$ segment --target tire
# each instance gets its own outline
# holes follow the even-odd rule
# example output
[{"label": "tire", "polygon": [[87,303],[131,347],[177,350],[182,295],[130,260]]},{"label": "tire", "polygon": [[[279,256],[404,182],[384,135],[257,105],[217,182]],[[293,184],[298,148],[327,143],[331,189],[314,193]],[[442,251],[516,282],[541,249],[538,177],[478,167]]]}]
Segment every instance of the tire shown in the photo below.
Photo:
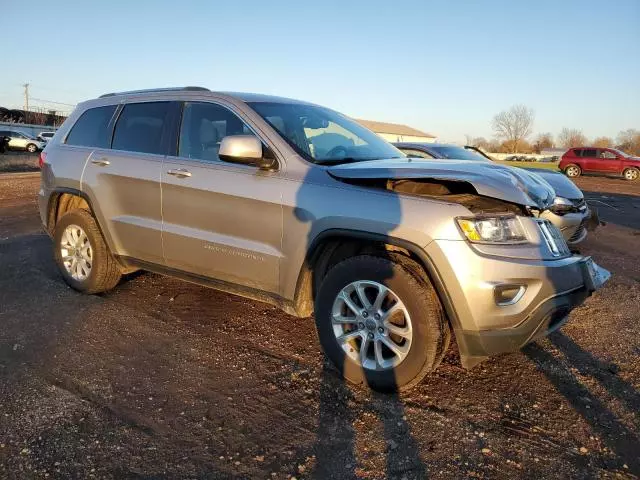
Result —
[{"label": "tire", "polygon": [[637,181],[640,177],[640,170],[634,167],[632,167],[624,170],[623,175],[626,180],[631,181]]},{"label": "tire", "polygon": [[570,164],[565,167],[564,172],[567,177],[571,178],[575,178],[581,175],[583,173],[582,172],[581,168],[577,165],[573,164]]},{"label": "tire", "polygon": [[30,153],[35,153],[38,149],[38,147],[34,144],[31,143],[26,146],[26,150]]},{"label": "tire", "polygon": [[[316,298],[315,309],[315,319],[320,341],[325,353],[338,369],[346,380],[355,384],[367,383],[370,388],[379,391],[394,391],[407,390],[413,387],[438,366],[446,351],[451,335],[445,315],[435,290],[419,265],[408,258],[385,258],[363,255],[344,260],[332,268],[323,280]],[[395,320],[400,315],[405,321],[405,326],[398,327],[404,331],[410,326],[410,342],[403,338],[405,357],[401,359],[383,343],[391,341],[398,346],[391,331],[385,328],[388,324],[379,320],[376,327],[363,323],[373,321],[374,312],[384,312],[384,307],[377,310],[373,307],[367,317],[353,315],[354,323],[334,323],[334,315],[343,318],[336,308],[342,301],[344,291],[359,283],[366,284],[365,295],[379,287],[368,288],[370,284],[385,287],[390,293],[385,302],[398,299],[402,308],[396,309]],[[372,358],[367,357],[364,362],[370,366],[375,363],[376,368],[363,368],[360,359],[364,336],[373,338],[366,350]],[[393,355],[383,361],[392,363],[386,368],[382,368],[382,362],[378,362],[377,343],[382,345],[379,352]],[[337,338],[345,333],[352,337],[351,342],[340,343]],[[355,290],[350,300],[358,302],[359,296]],[[374,304],[375,294],[368,299]],[[345,317],[353,311],[345,309]],[[362,302],[357,307],[361,310]]]},{"label": "tire", "polygon": [[[76,209],[62,216],[56,224],[53,238],[54,258],[65,282],[74,289],[83,293],[92,294],[108,291],[117,285],[121,277],[121,270],[116,260],[109,251],[96,222],[92,214],[86,210]],[[72,247],[65,249],[64,246],[71,244],[73,239],[65,233],[69,231],[71,236],[74,231],[78,233],[77,226],[85,234],[87,241],[82,245],[89,245],[90,249],[86,249],[91,260],[86,263],[89,269],[69,270],[65,263],[65,259],[72,265],[73,260],[67,260],[75,257],[77,265],[82,259],[81,249],[76,249]],[[82,279],[82,273],[88,273]],[[79,271],[80,275],[73,277]]]}]

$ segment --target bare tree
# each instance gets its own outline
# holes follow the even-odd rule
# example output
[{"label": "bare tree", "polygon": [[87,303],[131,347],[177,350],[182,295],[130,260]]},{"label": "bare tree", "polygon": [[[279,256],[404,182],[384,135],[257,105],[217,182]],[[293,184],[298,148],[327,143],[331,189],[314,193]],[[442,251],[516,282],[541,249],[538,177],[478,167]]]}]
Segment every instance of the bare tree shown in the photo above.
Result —
[{"label": "bare tree", "polygon": [[542,133],[538,134],[533,144],[533,148],[536,153],[540,153],[543,149],[552,148],[556,145],[554,143],[553,136],[549,133]]},{"label": "bare tree", "polygon": [[480,148],[483,150],[487,151],[490,145],[490,143],[483,137],[473,137],[469,135],[465,135],[466,139],[466,145],[474,146],[475,147]]},{"label": "bare tree", "polygon": [[620,149],[626,152],[631,154],[640,156],[640,131],[635,129],[628,129],[619,133],[617,137],[617,144]]},{"label": "bare tree", "polygon": [[523,105],[515,105],[508,110],[498,113],[493,119],[492,125],[496,136],[504,140],[510,147],[513,153],[517,153],[521,142],[527,138],[532,132],[534,117],[534,110]]},{"label": "bare tree", "polygon": [[613,147],[614,144],[612,139],[608,137],[602,136],[598,137],[592,142],[593,146],[603,148],[609,148]]},{"label": "bare tree", "polygon": [[583,146],[587,144],[587,140],[580,130],[576,129],[563,128],[558,137],[558,144],[564,148],[571,148],[576,147]]}]

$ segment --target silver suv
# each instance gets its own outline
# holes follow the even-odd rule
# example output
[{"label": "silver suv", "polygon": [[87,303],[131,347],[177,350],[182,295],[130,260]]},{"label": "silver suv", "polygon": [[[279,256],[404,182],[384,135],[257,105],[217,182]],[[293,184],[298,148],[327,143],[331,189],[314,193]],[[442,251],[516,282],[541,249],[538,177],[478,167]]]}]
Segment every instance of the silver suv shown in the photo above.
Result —
[{"label": "silver suv", "polygon": [[53,239],[55,258],[65,282],[80,292],[95,293],[115,288],[123,274],[138,269],[155,271],[276,305],[292,315],[303,318],[314,314],[319,338],[325,352],[347,380],[381,390],[409,389],[438,366],[454,333],[464,367],[471,367],[491,355],[513,350],[563,325],[569,312],[606,281],[609,275],[589,258],[571,254],[559,230],[536,214],[553,202],[553,191],[514,174],[492,173],[491,166],[471,172],[452,162],[437,170],[429,163],[412,160],[370,131],[335,111],[300,101],[253,94],[217,93],[198,87],[107,94],[78,106],[43,152],[39,203],[42,222]]}]

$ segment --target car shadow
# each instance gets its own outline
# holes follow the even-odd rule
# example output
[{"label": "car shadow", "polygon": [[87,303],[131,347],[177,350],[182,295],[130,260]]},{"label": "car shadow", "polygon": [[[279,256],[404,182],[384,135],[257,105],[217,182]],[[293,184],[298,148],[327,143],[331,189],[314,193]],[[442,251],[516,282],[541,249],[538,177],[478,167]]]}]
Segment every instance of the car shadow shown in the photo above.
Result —
[{"label": "car shadow", "polygon": [[[366,390],[378,382],[380,373],[363,367],[347,354],[349,347],[338,340],[331,331],[325,333],[325,341],[318,324],[318,334],[326,352],[327,341],[336,343],[330,347],[334,357],[331,361],[325,356],[319,391],[319,408],[316,440],[313,449],[317,459],[313,473],[314,478],[356,478],[359,469],[363,468],[363,452],[359,451],[356,426],[356,410],[368,412],[367,421],[381,424],[386,459],[385,474],[386,478],[427,478],[427,468],[420,457],[419,449],[408,425],[403,401],[398,392],[397,371],[394,366],[391,375],[392,379],[385,389],[386,394]],[[323,168],[311,167],[304,173],[299,189],[288,206],[285,199],[285,232],[306,229],[305,252],[313,252],[317,234],[325,228],[314,215],[320,205],[335,201],[342,205],[340,212],[345,219],[350,217],[366,223],[370,220],[378,224],[386,222],[388,229],[375,232],[380,242],[385,243],[394,229],[402,223],[401,201],[397,193],[381,190],[372,196],[374,202],[384,196],[384,201],[369,209],[359,207],[348,201],[353,196],[370,194],[371,190],[344,184],[334,179]],[[318,294],[321,282],[320,278],[343,260],[361,255],[373,256],[388,261],[377,265],[375,281],[385,285],[395,277],[393,256],[386,249],[360,250],[358,246],[340,253],[339,246],[334,251],[336,262],[320,274],[318,263],[307,261],[306,266],[311,275],[313,291]],[[332,323],[332,309],[315,308],[316,316]],[[356,357],[360,357],[362,346],[366,344],[364,338],[350,342],[352,352],[357,351]],[[359,380],[363,387],[349,385],[343,377]],[[346,287],[352,280],[347,272],[339,288]],[[371,357],[378,359],[371,340],[370,345]],[[376,208],[384,208],[384,219],[376,212]],[[327,192],[335,191],[335,198],[327,198]],[[373,338],[375,329],[363,334]],[[349,334],[352,327],[342,327]],[[354,402],[359,405],[360,409],[353,408]],[[345,226],[347,231],[350,224],[347,220]],[[372,278],[363,278],[359,280],[375,280]],[[359,302],[354,292],[353,300]],[[357,328],[363,329],[364,322]]]},{"label": "car shadow", "polygon": [[637,392],[623,381],[606,379],[603,373],[594,373],[602,367],[602,362],[578,346],[562,334],[556,333],[550,336],[551,341],[567,357],[568,365],[539,344],[534,343],[522,348],[524,353],[555,388],[600,437],[605,444],[618,456],[619,464],[615,466],[621,470],[626,463],[630,473],[640,474],[640,441],[635,433],[620,421],[604,402],[597,397],[572,373],[571,369],[576,368],[600,381],[607,390],[632,408],[637,403]]}]

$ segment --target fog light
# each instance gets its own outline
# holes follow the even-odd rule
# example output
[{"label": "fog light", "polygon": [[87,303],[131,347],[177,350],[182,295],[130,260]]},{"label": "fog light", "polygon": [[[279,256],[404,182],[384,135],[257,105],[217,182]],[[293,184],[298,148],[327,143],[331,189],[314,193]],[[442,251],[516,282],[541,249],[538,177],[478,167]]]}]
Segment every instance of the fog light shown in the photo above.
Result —
[{"label": "fog light", "polygon": [[499,285],[494,287],[494,298],[497,305],[502,306],[514,305],[516,303],[522,298],[527,288],[523,285],[519,285],[507,284],[505,285]]}]

